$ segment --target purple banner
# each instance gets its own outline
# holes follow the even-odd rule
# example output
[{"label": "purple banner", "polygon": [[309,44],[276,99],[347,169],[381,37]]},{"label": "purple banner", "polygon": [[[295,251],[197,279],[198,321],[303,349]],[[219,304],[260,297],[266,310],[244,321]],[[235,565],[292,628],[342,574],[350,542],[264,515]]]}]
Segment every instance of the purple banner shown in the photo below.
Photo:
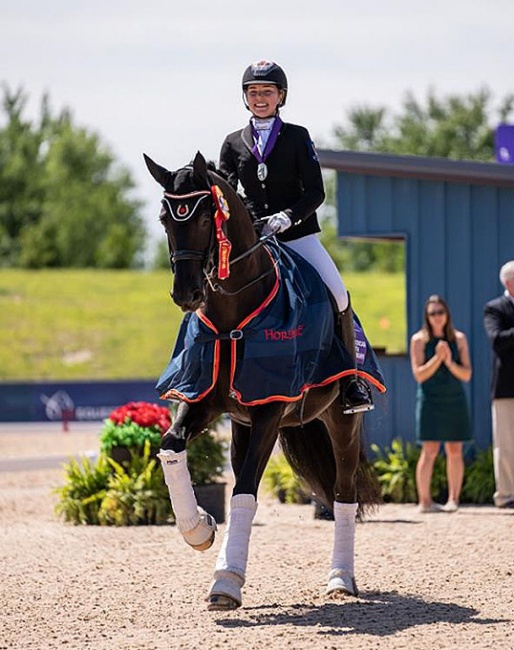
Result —
[{"label": "purple banner", "polygon": [[357,368],[361,368],[363,365],[365,360],[367,349],[367,345],[365,336],[363,331],[360,325],[354,320],[355,347],[356,359]]},{"label": "purple banner", "polygon": [[503,164],[514,164],[514,125],[504,124],[500,124],[495,131],[495,151],[496,161]]}]

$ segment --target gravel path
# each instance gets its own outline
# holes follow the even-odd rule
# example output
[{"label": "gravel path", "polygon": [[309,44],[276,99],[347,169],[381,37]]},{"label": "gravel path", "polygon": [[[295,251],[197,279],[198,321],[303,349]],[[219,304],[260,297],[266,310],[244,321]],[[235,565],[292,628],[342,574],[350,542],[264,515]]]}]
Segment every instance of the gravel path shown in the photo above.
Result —
[{"label": "gravel path", "polygon": [[[66,526],[55,517],[53,487],[63,484],[61,469],[0,472],[0,649],[51,650],[58,648],[106,650],[233,649],[409,649],[514,649],[514,511],[500,511],[492,507],[464,507],[454,514],[419,515],[414,505],[386,505],[372,519],[357,525],[356,572],[360,598],[328,599],[323,593],[330,556],[333,523],[313,519],[313,506],[282,505],[261,493],[251,541],[249,565],[242,609],[227,613],[208,612],[204,601],[222,536],[218,534],[213,548],[203,554],[190,550],[173,527],[107,528]],[[0,430],[0,458],[73,453],[94,449],[98,439],[94,430],[63,433],[54,428],[41,432]]]}]

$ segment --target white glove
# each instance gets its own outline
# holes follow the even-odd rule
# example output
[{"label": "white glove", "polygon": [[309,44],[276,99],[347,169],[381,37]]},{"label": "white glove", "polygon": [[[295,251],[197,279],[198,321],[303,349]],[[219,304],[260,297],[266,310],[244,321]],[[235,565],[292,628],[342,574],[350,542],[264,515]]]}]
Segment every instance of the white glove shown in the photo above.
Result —
[{"label": "white glove", "polygon": [[291,226],[292,224],[291,220],[284,211],[271,215],[262,230],[262,235],[270,235],[268,234],[283,232]]}]

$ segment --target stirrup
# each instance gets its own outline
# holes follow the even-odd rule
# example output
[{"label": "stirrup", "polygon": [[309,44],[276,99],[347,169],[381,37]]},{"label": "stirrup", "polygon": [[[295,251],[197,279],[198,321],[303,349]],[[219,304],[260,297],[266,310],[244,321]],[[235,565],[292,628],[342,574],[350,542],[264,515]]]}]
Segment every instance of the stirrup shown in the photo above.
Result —
[{"label": "stirrup", "polygon": [[[340,386],[340,402],[344,414],[353,414],[367,412],[374,410],[374,405],[372,399],[371,389],[365,380],[356,375],[347,382],[344,383],[348,385]],[[351,381],[355,381],[359,387],[366,395],[368,399],[368,402],[364,402],[357,404],[352,404],[347,402],[346,395],[347,388]]]}]

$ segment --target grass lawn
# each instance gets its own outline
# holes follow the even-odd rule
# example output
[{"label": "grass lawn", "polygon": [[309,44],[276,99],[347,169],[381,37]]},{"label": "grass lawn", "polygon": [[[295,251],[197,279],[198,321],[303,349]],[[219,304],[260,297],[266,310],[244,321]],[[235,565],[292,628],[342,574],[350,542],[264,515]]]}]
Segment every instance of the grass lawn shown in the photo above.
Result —
[{"label": "grass lawn", "polygon": [[[103,271],[89,270],[46,270],[40,271],[0,270],[0,381],[110,379],[156,379],[168,361],[182,315],[169,296],[172,278],[168,271]],[[343,277],[352,295],[352,302],[373,345],[387,348],[388,352],[404,351],[406,344],[405,281],[403,274],[368,273],[364,274],[347,274]]]}]

